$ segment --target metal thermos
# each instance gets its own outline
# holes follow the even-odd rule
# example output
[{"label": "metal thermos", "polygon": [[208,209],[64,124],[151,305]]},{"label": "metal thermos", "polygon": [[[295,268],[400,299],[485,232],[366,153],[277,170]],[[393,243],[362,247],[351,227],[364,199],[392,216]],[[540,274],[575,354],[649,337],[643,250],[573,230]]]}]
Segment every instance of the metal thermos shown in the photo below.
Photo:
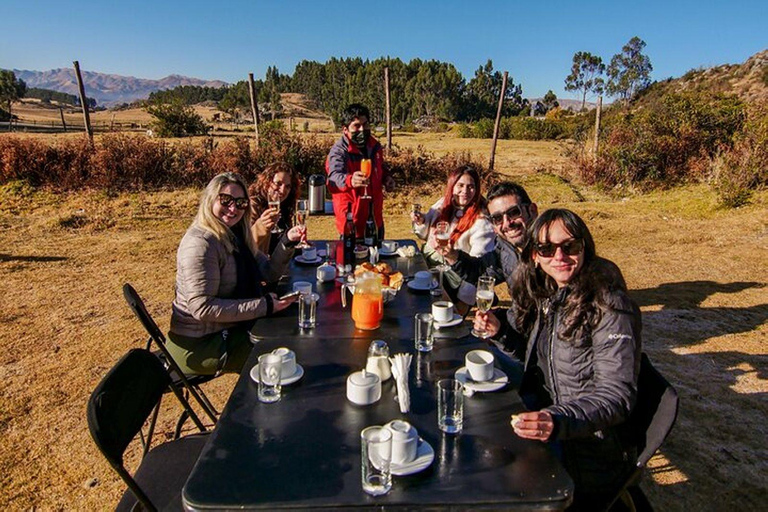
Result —
[{"label": "metal thermos", "polygon": [[326,176],[319,174],[315,174],[309,177],[309,188],[308,192],[309,206],[310,213],[324,213],[325,209]]}]

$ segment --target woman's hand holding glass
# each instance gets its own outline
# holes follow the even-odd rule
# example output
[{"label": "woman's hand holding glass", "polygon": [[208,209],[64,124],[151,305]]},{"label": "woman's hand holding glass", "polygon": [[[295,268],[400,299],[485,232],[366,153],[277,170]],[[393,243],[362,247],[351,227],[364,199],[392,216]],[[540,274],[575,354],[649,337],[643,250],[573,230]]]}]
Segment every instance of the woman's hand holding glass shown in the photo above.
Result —
[{"label": "woman's hand holding glass", "polygon": [[473,329],[479,332],[485,332],[490,337],[496,336],[500,329],[500,322],[493,312],[482,312],[478,311],[475,316],[473,325]]},{"label": "woman's hand holding glass", "polygon": [[276,212],[276,218],[275,223],[271,231],[273,233],[277,233],[281,232],[277,225],[277,221],[280,217],[280,210],[281,196],[279,191],[276,190],[269,193],[269,209]]},{"label": "woman's hand holding glass", "polygon": [[305,238],[307,229],[306,225],[300,226],[302,225],[296,225],[289,229],[287,234],[288,239],[292,242],[298,242]]},{"label": "woman's hand holding glass", "polygon": [[256,222],[262,226],[265,231],[271,231],[278,221],[280,214],[278,209],[268,208],[260,215]]}]

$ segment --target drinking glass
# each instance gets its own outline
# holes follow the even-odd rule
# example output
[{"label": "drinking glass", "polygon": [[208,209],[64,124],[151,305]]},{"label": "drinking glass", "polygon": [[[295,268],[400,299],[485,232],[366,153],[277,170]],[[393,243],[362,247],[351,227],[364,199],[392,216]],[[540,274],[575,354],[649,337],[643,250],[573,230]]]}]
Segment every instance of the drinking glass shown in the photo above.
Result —
[{"label": "drinking glass", "polygon": [[361,473],[363,490],[370,495],[377,496],[386,494],[391,490],[392,484],[391,468],[392,440],[392,431],[382,426],[371,426],[361,430]]},{"label": "drinking glass", "polygon": [[[435,241],[438,247],[442,248],[447,246],[450,240],[451,232],[450,224],[445,221],[436,222],[435,229]],[[450,266],[443,262],[436,267],[439,272],[439,280],[438,284],[440,289],[440,295],[442,295],[443,285],[443,273],[451,268]]]},{"label": "drinking glass", "polygon": [[[269,208],[275,209],[280,213],[280,208],[281,200],[279,191],[273,191],[268,194],[269,198],[268,203]],[[279,215],[277,220],[270,233],[279,233],[282,231],[278,226],[277,222],[279,222]]]},{"label": "drinking glass", "polygon": [[309,214],[308,201],[306,200],[298,200],[296,210],[296,221],[297,225],[305,228],[300,243],[296,247],[301,249],[311,247],[307,240],[306,221]]},{"label": "drinking glass", "polygon": [[429,352],[432,350],[434,342],[433,331],[433,316],[429,313],[420,313],[415,315],[414,324],[414,334],[415,348],[420,352]]},{"label": "drinking glass", "polygon": [[[494,288],[495,282],[493,276],[481,276],[478,280],[476,291],[476,305],[479,312],[486,313],[491,309],[495,295],[494,292]],[[486,330],[480,331],[473,328],[471,332],[474,336],[484,339],[490,336]]]},{"label": "drinking glass", "polygon": [[271,403],[279,401],[281,397],[281,383],[282,361],[282,356],[272,353],[259,355],[259,373],[258,396],[259,401],[266,403]]},{"label": "drinking glass", "polygon": [[315,293],[311,293],[307,294],[301,294],[298,300],[299,302],[299,306],[298,327],[305,329],[310,329],[316,327],[316,319],[317,305],[319,298],[319,294]]},{"label": "drinking glass", "polygon": [[443,379],[437,382],[437,393],[438,405],[437,409],[439,430],[449,434],[456,434],[461,432],[463,427],[463,385],[458,381],[454,379]]},{"label": "drinking glass", "polygon": [[[366,178],[370,178],[372,166],[371,159],[362,159],[360,166],[360,171]],[[364,191],[364,195],[360,197],[363,199],[371,199],[371,197],[368,193],[368,187],[366,184]]]}]

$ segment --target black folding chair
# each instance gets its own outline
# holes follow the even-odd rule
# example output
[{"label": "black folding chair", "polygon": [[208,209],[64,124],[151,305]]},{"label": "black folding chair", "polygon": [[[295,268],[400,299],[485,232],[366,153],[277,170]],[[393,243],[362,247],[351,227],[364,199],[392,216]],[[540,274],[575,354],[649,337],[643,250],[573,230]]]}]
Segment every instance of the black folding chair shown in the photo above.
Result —
[{"label": "black folding chair", "polygon": [[[124,298],[133,312],[138,318],[148,333],[147,349],[150,350],[153,342],[159,351],[156,355],[161,359],[175,384],[183,389],[197,401],[211,421],[216,424],[218,413],[208,398],[200,387],[200,385],[213,379],[219,375],[185,375],[171,355],[166,345],[166,338],[149,313],[140,296],[130,284],[126,283],[123,287]],[[180,417],[177,424],[175,437],[179,437],[182,427],[188,416],[186,409]],[[150,442],[157,414],[157,409],[153,415],[148,436]]]},{"label": "black folding chair", "polygon": [[613,499],[612,505],[620,500],[630,510],[652,510],[651,506],[638,485],[644,468],[653,455],[660,447],[672,429],[677,417],[679,401],[676,390],[653,366],[645,353],[642,353],[638,383],[638,391],[637,402],[628,420],[635,433],[638,453],[636,467],[626,480],[623,486]]},{"label": "black folding chair", "polygon": [[87,404],[87,417],[90,433],[101,452],[128,487],[116,510],[133,510],[139,503],[151,511],[171,508],[182,510],[181,490],[207,439],[208,434],[196,434],[162,444],[148,452],[132,477],[125,467],[123,459],[125,451],[131,442],[139,433],[166,391],[169,387],[204,433],[205,429],[177,386],[173,382],[160,360],[152,353],[143,349],[132,349],[111,369],[94,390]]}]

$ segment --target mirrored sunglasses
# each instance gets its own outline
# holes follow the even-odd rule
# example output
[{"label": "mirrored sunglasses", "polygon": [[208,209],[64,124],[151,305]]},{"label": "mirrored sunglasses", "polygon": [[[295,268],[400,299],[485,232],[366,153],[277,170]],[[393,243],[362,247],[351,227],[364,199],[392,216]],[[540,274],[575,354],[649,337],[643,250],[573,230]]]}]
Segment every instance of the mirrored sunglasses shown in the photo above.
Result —
[{"label": "mirrored sunglasses", "polygon": [[236,209],[241,210],[245,210],[249,205],[249,199],[246,197],[240,197],[236,198],[228,194],[224,193],[220,193],[218,197],[220,205],[226,208],[230,207],[234,203]]},{"label": "mirrored sunglasses", "polygon": [[541,256],[548,258],[550,258],[554,256],[559,247],[565,255],[574,256],[581,254],[584,249],[584,241],[581,239],[571,239],[560,243],[553,243],[549,242],[545,243],[534,243],[534,250]]}]

